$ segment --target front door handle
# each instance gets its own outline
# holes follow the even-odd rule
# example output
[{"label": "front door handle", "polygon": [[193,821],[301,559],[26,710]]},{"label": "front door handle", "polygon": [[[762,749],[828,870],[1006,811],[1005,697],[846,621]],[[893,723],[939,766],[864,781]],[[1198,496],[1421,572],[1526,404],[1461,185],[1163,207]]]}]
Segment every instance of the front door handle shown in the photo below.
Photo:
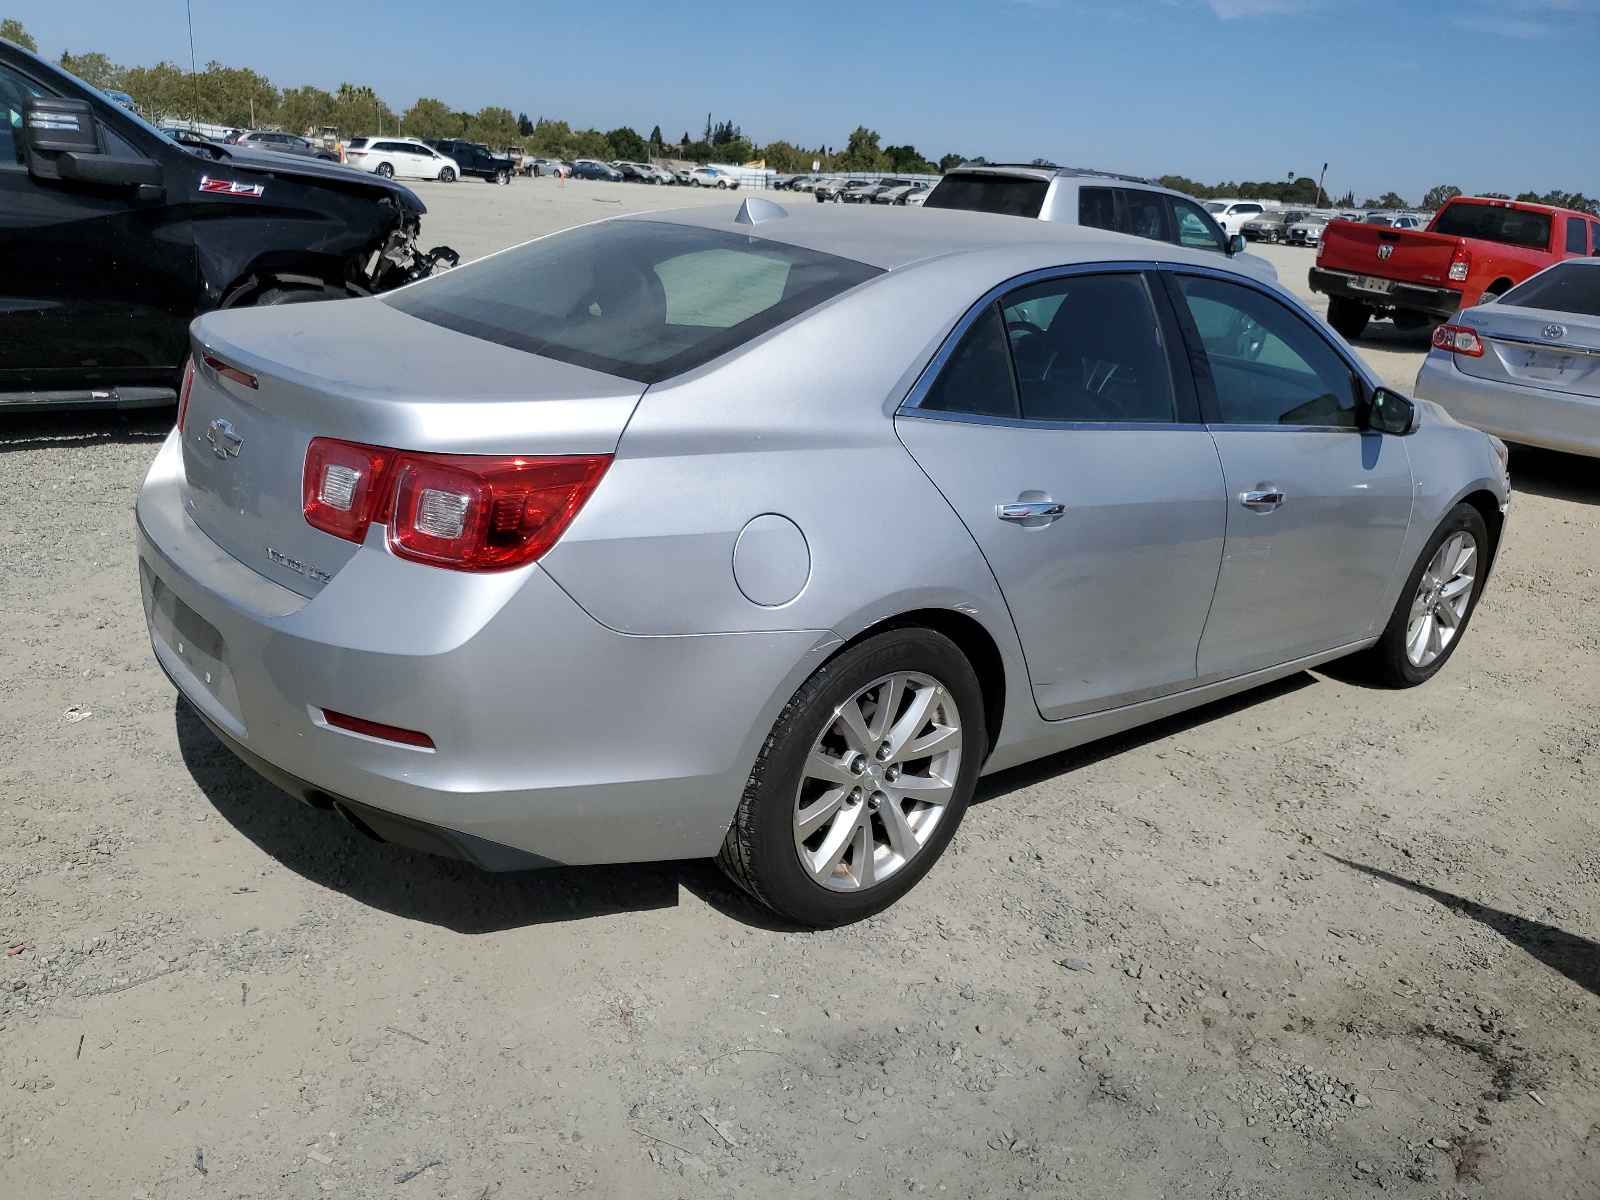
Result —
[{"label": "front door handle", "polygon": [[1286,496],[1284,492],[1277,490],[1256,490],[1240,493],[1240,501],[1242,505],[1259,512],[1270,512],[1285,502]]},{"label": "front door handle", "polygon": [[1038,519],[1055,519],[1065,514],[1065,506],[1062,502],[1014,502],[997,506],[997,514],[1000,520],[1020,522]]}]

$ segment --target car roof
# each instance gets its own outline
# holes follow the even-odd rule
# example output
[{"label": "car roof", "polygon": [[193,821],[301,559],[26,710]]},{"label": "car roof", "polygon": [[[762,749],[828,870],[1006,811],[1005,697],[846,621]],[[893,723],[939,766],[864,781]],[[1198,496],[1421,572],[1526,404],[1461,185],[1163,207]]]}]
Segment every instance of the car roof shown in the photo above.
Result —
[{"label": "car roof", "polygon": [[[952,209],[903,208],[892,206],[836,206],[811,204],[789,209],[787,217],[761,221],[757,226],[734,222],[739,205],[714,205],[619,215],[616,220],[641,220],[720,229],[810,249],[889,270],[950,255],[1038,248],[1039,266],[1105,261],[1168,262],[1229,270],[1231,265],[1220,255],[1073,224]],[[1256,279],[1245,272],[1235,272],[1248,279]]]}]

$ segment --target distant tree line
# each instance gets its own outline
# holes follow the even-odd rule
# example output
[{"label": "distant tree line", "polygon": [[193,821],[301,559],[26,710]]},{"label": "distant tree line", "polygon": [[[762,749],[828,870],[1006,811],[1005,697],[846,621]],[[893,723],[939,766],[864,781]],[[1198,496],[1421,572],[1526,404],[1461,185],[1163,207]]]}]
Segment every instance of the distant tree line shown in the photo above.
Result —
[{"label": "distant tree line", "polygon": [[[59,65],[97,88],[127,92],[150,119],[179,118],[244,128],[272,125],[303,133],[331,126],[347,137],[391,132],[422,138],[462,138],[500,149],[519,143],[528,154],[546,157],[642,160],[664,156],[699,162],[760,162],[781,173],[808,173],[815,162],[823,172],[938,174],[967,161],[985,161],[953,153],[932,162],[911,145],[882,145],[880,133],[858,125],[841,150],[824,145],[809,149],[780,139],[759,146],[733,121],[707,115],[702,134],[667,143],[658,124],[647,137],[626,126],[606,132],[572,128],[567,121],[512,113],[508,107],[488,106],[474,112],[454,110],[442,100],[425,96],[398,115],[368,87],[343,82],[335,93],[311,86],[281,89],[255,71],[212,62],[195,75],[168,61],[149,67],[123,67],[99,52],[63,53]],[[1333,199],[1320,194],[1316,177],[1291,173],[1285,181],[1206,184],[1174,174],[1159,178],[1163,186],[1202,199],[1222,197],[1269,200],[1308,206],[1357,207],[1354,191]],[[1600,214],[1600,201],[1558,190],[1542,194],[1524,191],[1516,199]],[[34,40],[16,19],[0,20],[0,36],[37,52]],[[1430,188],[1418,206],[1431,211],[1463,192],[1452,184]],[[1393,191],[1361,202],[1360,207],[1405,209],[1412,205]],[[1034,165],[1055,166],[1041,157]],[[1509,199],[1509,193],[1484,193]]]}]

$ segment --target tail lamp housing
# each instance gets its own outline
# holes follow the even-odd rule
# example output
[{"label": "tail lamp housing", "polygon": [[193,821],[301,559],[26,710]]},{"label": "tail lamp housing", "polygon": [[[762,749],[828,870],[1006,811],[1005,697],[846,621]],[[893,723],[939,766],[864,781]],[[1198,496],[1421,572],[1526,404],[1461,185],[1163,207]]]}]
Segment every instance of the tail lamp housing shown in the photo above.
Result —
[{"label": "tail lamp housing", "polygon": [[194,360],[192,356],[185,362],[179,394],[176,419],[177,428],[181,431],[184,427],[189,401],[195,378],[195,369]]},{"label": "tail lamp housing", "polygon": [[1454,252],[1448,271],[1448,280],[1455,282],[1464,282],[1468,277],[1471,267],[1471,252],[1463,245],[1459,245]]},{"label": "tail lamp housing", "polygon": [[555,544],[603,477],[612,456],[506,456],[422,454],[317,437],[308,447],[303,480],[304,514],[309,525],[357,544],[366,540],[371,524],[386,525],[388,546],[398,557],[455,570],[484,571],[511,569],[537,560]]},{"label": "tail lamp housing", "polygon": [[1471,357],[1481,357],[1486,351],[1477,332],[1464,326],[1445,324],[1437,327],[1432,334],[1432,345],[1436,348]]}]

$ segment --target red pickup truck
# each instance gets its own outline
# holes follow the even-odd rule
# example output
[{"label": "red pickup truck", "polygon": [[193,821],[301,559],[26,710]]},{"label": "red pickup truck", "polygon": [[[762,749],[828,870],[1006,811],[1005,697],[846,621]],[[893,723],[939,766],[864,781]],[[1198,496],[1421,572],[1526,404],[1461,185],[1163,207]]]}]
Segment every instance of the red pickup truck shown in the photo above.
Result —
[{"label": "red pickup truck", "polygon": [[1539,271],[1566,258],[1600,254],[1600,219],[1578,211],[1500,199],[1457,197],[1442,207],[1425,230],[1399,230],[1383,226],[1334,221],[1325,228],[1309,282],[1311,290],[1329,295],[1328,322],[1348,340],[1358,336],[1374,316],[1390,316],[1402,330],[1443,322],[1458,310],[1481,303],[1485,296],[1498,296]]}]

